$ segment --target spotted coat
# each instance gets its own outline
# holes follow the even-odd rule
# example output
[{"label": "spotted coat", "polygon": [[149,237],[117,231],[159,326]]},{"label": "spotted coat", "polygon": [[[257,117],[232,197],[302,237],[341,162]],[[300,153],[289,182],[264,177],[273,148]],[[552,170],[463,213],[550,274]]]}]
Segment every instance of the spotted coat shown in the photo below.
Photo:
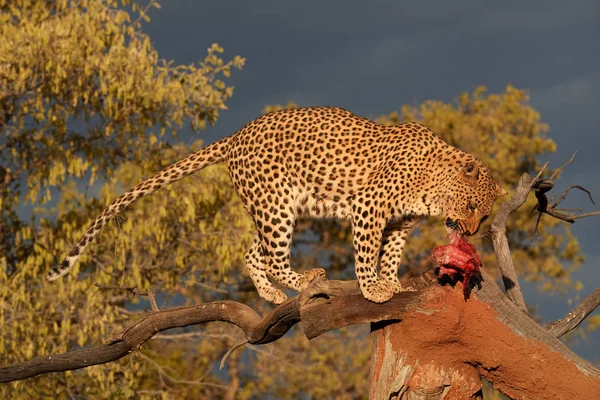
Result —
[{"label": "spotted coat", "polygon": [[236,133],[204,148],[169,166],[120,196],[101,213],[61,263],[48,274],[47,279],[53,280],[65,275],[104,225],[136,200],[210,165],[223,161],[227,163],[231,180],[255,224],[256,232],[253,244],[246,254],[247,270],[261,297],[277,304],[287,299],[284,292],[274,287],[272,281],[300,292],[308,283],[310,274],[300,274],[291,270],[289,264],[291,239],[297,220],[304,216],[318,218],[336,217],[351,220],[355,255],[355,270],[363,295],[373,302],[386,302],[396,292],[407,290],[399,281],[397,275],[406,238],[424,216],[443,215],[449,228],[465,234],[475,233],[483,219],[489,215],[496,197],[505,193],[494,180],[489,169],[474,157],[447,144],[421,124],[409,123],[393,126],[384,126],[340,108],[317,107],[277,111],[260,117],[248,123]]}]

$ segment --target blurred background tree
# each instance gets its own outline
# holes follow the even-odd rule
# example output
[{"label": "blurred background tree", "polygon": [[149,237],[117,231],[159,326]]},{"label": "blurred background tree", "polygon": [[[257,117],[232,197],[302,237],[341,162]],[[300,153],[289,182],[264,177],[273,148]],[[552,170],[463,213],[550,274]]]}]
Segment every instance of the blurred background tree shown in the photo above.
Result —
[{"label": "blurred background tree", "polygon": [[[142,293],[153,287],[161,308],[227,298],[242,301],[262,313],[272,307],[259,299],[243,267],[243,257],[252,237],[252,225],[230,184],[225,166],[211,167],[161,191],[131,207],[111,228],[104,230],[69,276],[49,285],[44,275],[84,231],[90,221],[122,191],[202,146],[198,139],[185,146],[177,134],[188,125],[195,133],[216,120],[234,90],[227,80],[232,70],[243,66],[245,60],[238,56],[226,62],[218,45],[212,45],[203,61],[183,66],[161,59],[140,27],[154,1],[142,7],[133,1],[81,0],[51,2],[39,0],[0,1],[0,226],[0,365],[6,365],[32,357],[98,343],[110,338],[150,308],[146,299],[123,290],[101,289],[94,285],[135,287]],[[228,326],[217,323],[160,334],[137,353],[118,362],[1,386],[0,395],[5,398],[235,398],[291,397],[326,398],[365,398],[367,385],[368,326],[349,327],[309,343],[298,328],[278,342],[263,347],[249,346],[233,354],[222,373],[215,368],[226,349],[242,338]],[[515,186],[520,174],[538,169],[538,156],[555,150],[538,113],[529,106],[526,92],[509,86],[503,93],[489,94],[482,88],[460,95],[454,104],[431,101],[377,118],[380,123],[394,124],[409,120],[422,122],[451,144],[478,155],[508,191]],[[548,288],[571,284],[568,273],[580,263],[577,241],[564,226],[546,217],[532,242],[534,218],[528,213],[534,203],[528,203],[511,219],[510,236],[513,254],[521,274],[530,279],[543,279]],[[350,229],[344,221],[302,221],[295,236],[291,263],[296,270],[326,265],[330,278],[354,279]],[[415,275],[431,267],[430,250],[445,240],[441,221],[430,220],[412,236],[403,261],[403,276]],[[475,240],[486,268],[494,268],[495,260],[485,236]],[[267,106],[264,113],[283,107]]]},{"label": "blurred background tree", "polygon": [[[148,20],[148,10],[159,5],[152,0],[142,7],[133,1],[91,0],[55,1],[32,0],[0,1],[0,244],[0,364],[5,365],[40,354],[62,352],[72,347],[101,342],[142,309],[124,292],[98,292],[93,283],[115,283],[147,289],[150,280],[168,294],[163,301],[201,301],[190,290],[197,294],[210,290],[191,290],[209,280],[223,281],[226,269],[242,261],[249,220],[239,217],[241,210],[238,200],[223,180],[229,179],[221,167],[200,175],[201,183],[186,198],[164,190],[159,208],[148,204],[136,213],[157,219],[137,224],[135,215],[117,225],[121,229],[106,235],[80,265],[84,272],[52,285],[44,281],[44,274],[82,233],[86,224],[122,189],[191,150],[182,145],[172,146],[180,129],[189,126],[194,132],[215,121],[234,89],[227,81],[233,69],[241,69],[245,60],[238,56],[228,61],[221,58],[222,48],[216,44],[209,48],[204,59],[189,65],[176,65],[159,57],[148,36],[141,31],[141,22]],[[166,388],[157,382],[155,364],[139,356],[120,363],[0,387],[1,398],[77,397],[103,398],[134,397]],[[216,356],[209,351],[199,353],[194,370],[201,376]],[[149,228],[133,235],[133,226]],[[201,390],[213,387],[209,376]],[[235,231],[239,240],[227,241]],[[156,237],[159,243],[144,245]],[[188,370],[181,361],[179,367]]]}]

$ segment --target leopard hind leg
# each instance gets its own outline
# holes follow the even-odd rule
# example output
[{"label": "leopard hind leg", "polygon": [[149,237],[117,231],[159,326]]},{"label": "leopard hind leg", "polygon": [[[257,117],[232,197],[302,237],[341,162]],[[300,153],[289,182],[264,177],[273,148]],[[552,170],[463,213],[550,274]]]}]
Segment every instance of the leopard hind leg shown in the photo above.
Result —
[{"label": "leopard hind leg", "polygon": [[274,287],[267,276],[265,268],[265,260],[259,235],[256,234],[253,243],[245,255],[246,267],[250,277],[260,296],[262,298],[275,304],[281,304],[287,299],[287,295],[281,290]]}]

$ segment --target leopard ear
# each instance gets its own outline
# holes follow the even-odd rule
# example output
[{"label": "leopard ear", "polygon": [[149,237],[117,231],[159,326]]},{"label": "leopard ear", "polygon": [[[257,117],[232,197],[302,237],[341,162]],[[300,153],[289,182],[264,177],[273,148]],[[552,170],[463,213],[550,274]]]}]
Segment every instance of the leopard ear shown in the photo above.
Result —
[{"label": "leopard ear", "polygon": [[467,182],[474,183],[477,181],[479,174],[479,166],[477,161],[473,160],[474,161],[469,161],[465,164],[463,165],[462,169],[462,173],[463,177]]}]

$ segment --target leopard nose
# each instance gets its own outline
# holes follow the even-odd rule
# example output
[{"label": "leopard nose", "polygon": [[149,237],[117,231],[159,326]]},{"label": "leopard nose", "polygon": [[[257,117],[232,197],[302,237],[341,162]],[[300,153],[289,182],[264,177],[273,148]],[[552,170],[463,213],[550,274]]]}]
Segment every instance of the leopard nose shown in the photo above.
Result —
[{"label": "leopard nose", "polygon": [[479,229],[479,225],[480,227],[479,221],[472,221],[471,223],[467,223],[465,228],[465,234],[468,236],[474,235]]},{"label": "leopard nose", "polygon": [[465,234],[469,236],[474,235],[479,230],[481,223],[485,220],[486,216],[482,216],[479,210],[475,210],[472,217],[466,220],[465,223]]}]

